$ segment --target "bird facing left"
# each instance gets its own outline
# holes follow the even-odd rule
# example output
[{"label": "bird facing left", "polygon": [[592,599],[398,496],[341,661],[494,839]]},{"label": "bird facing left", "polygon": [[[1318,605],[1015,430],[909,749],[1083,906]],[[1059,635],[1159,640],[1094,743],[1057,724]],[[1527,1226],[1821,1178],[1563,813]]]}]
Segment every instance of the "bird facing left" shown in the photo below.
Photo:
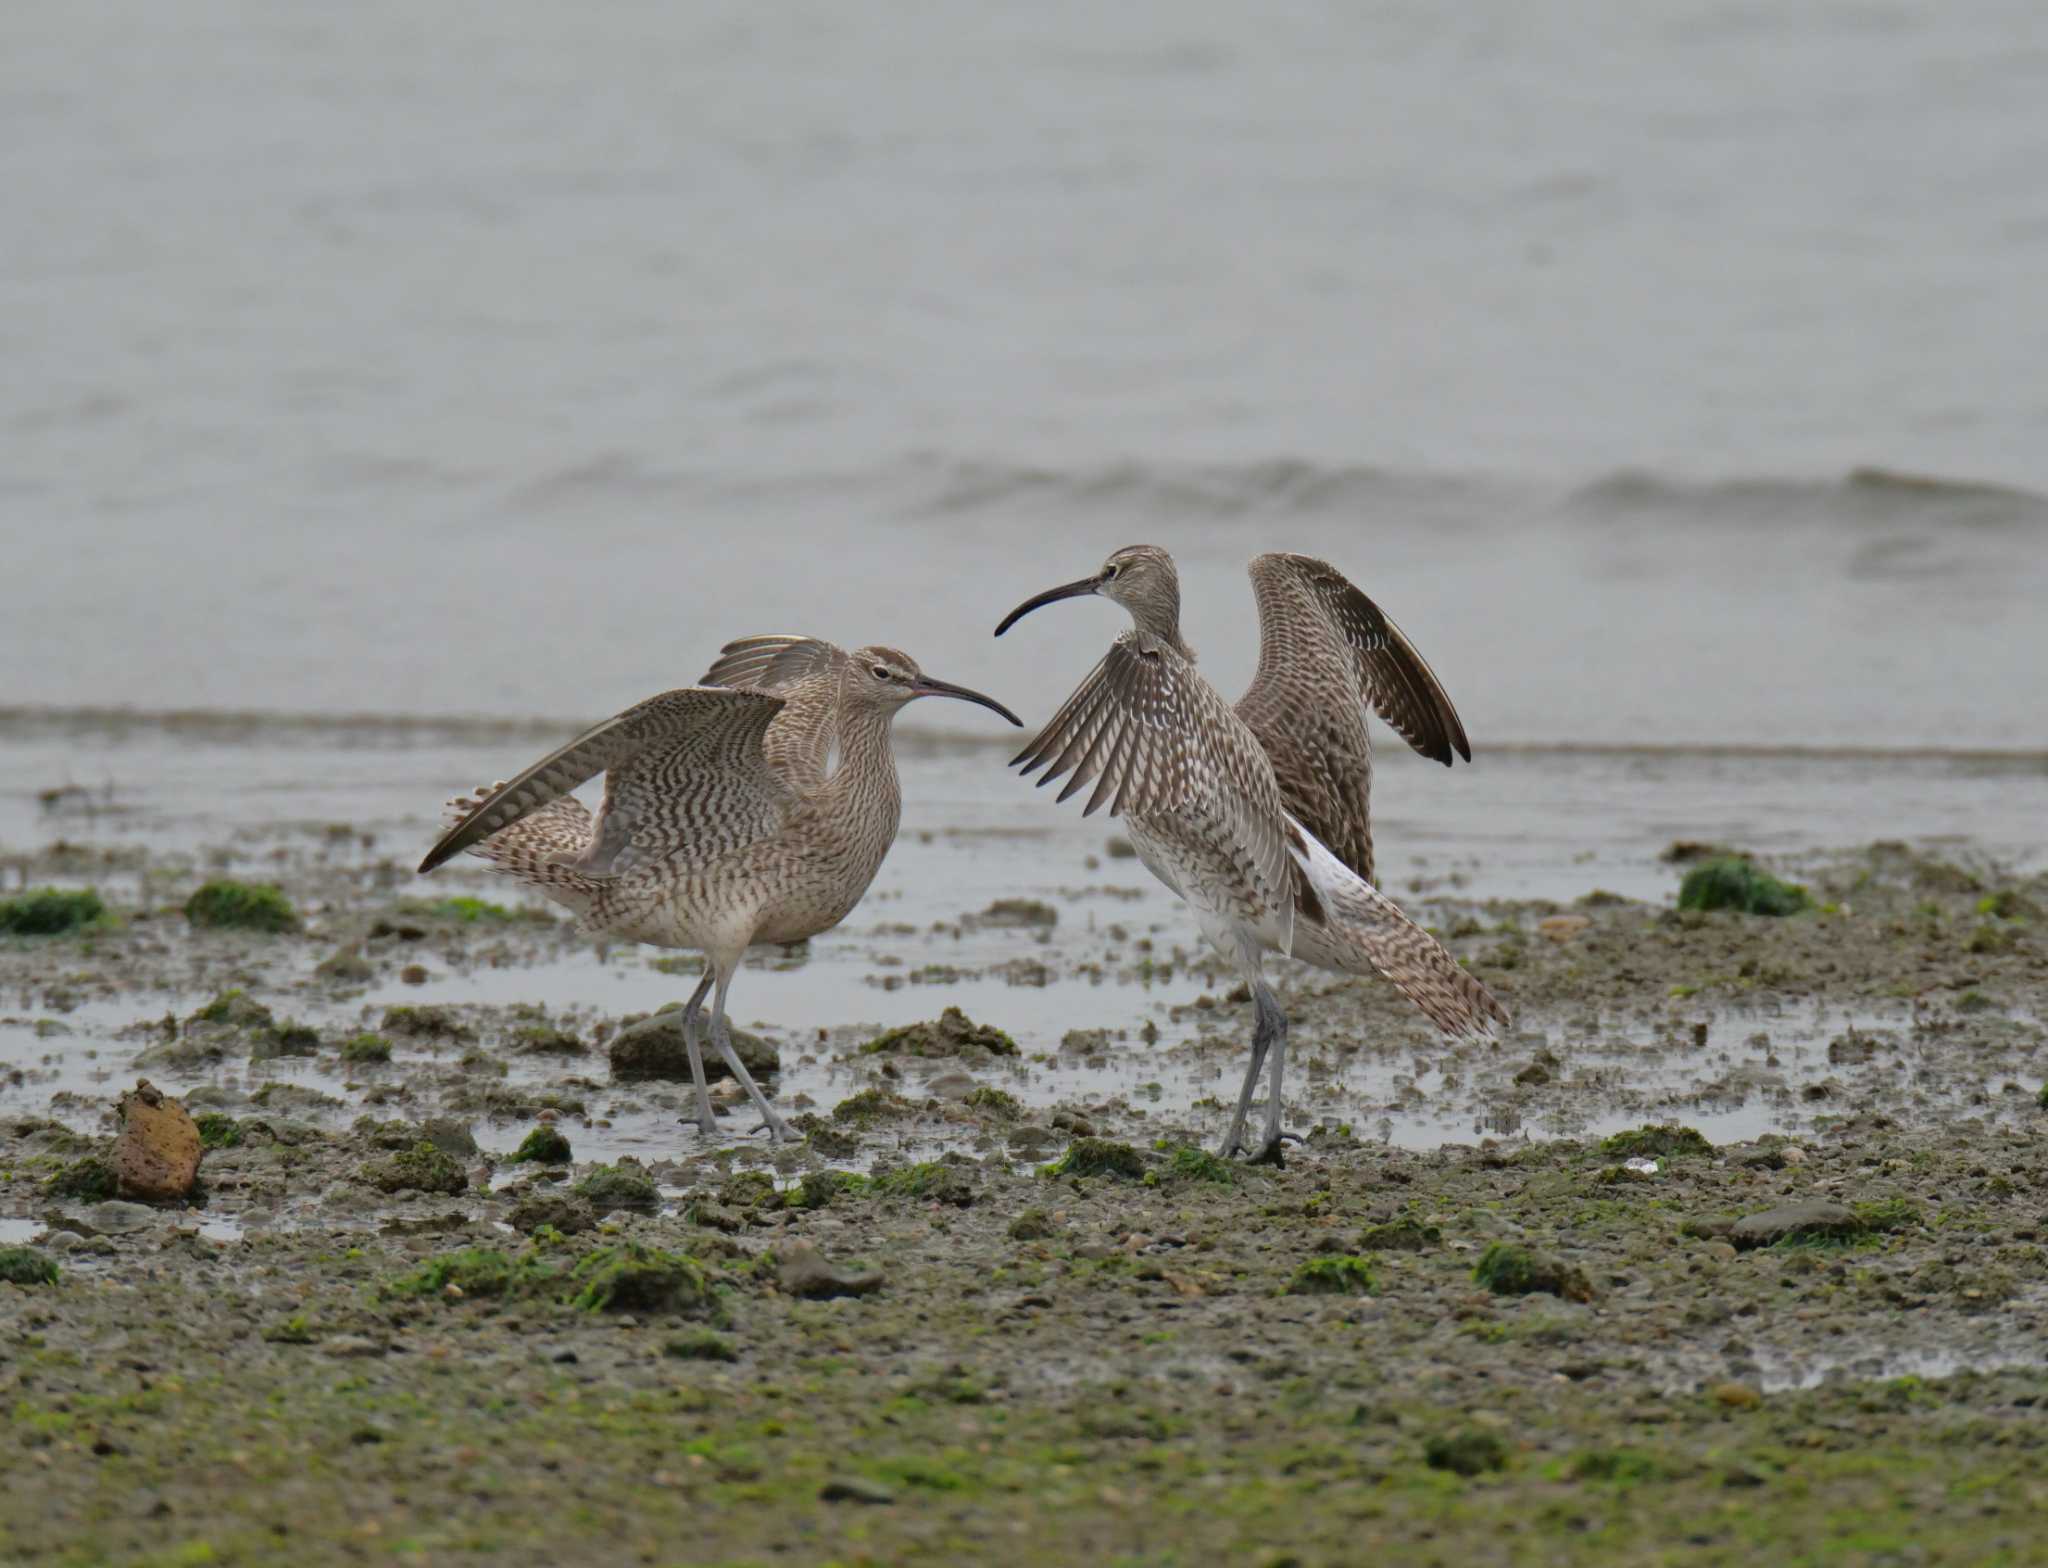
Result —
[{"label": "bird facing left", "polygon": [[[706,967],[682,1017],[700,1130],[717,1132],[701,1055],[703,1001],[713,990],[709,1040],[761,1115],[772,1142],[792,1136],[731,1046],[727,993],[745,952],[752,946],[798,942],[837,925],[865,894],[896,836],[902,799],[891,745],[891,720],[904,705],[922,696],[950,697],[982,705],[1018,726],[1023,721],[992,697],[925,675],[908,654],[879,645],[848,652],[820,639],[772,633],[728,643],[699,684],[651,697],[590,729],[509,781],[448,802],[446,831],[419,865],[426,874],[465,849],[573,911],[595,933],[703,953]],[[604,798],[595,816],[570,793],[602,772]]]}]

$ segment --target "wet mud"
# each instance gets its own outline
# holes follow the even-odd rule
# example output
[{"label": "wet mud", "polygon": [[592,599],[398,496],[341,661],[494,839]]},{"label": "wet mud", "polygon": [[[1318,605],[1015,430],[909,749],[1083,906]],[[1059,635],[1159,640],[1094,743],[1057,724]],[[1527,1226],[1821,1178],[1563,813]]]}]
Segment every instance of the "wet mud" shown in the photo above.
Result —
[{"label": "wet mud", "polygon": [[[1569,903],[1483,902],[1425,885],[1402,896],[1516,1012],[1499,1043],[1448,1045],[1381,986],[1279,965],[1293,1027],[1285,1168],[1212,1157],[1243,1062],[1249,1008],[1182,925],[1105,891],[1130,867],[1109,846],[1068,895],[917,920],[864,906],[838,947],[758,958],[740,1017],[802,1144],[769,1149],[729,1083],[714,1082],[722,1136],[699,1135],[671,1057],[645,1047],[694,975],[656,952],[593,953],[587,938],[481,881],[420,884],[339,830],[279,840],[259,858],[56,848],[21,861],[20,884],[100,890],[70,929],[0,938],[0,1382],[8,1552],[28,1562],[1098,1562],[1511,1562],[2036,1560],[2047,1389],[2048,880],[1887,843],[1771,865],[1808,894],[1796,915],[1697,912],[1598,892]],[[189,1112],[205,1153],[188,1199],[139,1203],[119,1187],[116,1103],[142,1077]],[[224,881],[275,887],[253,929],[188,914],[195,893]],[[882,1025],[855,1003],[908,998],[922,1021]],[[796,993],[845,998],[836,1017],[774,1012]]]}]

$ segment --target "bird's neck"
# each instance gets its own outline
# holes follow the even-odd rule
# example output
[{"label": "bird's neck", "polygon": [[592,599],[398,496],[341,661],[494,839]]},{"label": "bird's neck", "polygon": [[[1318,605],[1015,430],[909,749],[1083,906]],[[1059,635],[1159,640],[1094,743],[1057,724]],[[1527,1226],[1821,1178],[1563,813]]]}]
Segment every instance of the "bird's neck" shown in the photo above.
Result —
[{"label": "bird's neck", "polygon": [[1169,610],[1148,606],[1143,612],[1132,610],[1134,625],[1141,635],[1173,650],[1190,663],[1196,662],[1195,650],[1181,637],[1178,621],[1178,605]]},{"label": "bird's neck", "polygon": [[841,803],[870,805],[892,813],[900,809],[900,789],[891,740],[892,713],[885,710],[858,707],[843,711],[840,718],[839,765],[825,784],[826,792]]}]

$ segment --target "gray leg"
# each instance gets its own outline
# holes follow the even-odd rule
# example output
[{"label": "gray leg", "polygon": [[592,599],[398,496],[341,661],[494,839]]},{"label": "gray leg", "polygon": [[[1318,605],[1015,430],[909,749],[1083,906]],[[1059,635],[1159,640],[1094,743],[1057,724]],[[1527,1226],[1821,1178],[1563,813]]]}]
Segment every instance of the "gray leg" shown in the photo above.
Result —
[{"label": "gray leg", "polygon": [[1282,1123],[1284,1103],[1282,1089],[1288,1029],[1286,1021],[1282,1014],[1273,1033],[1270,1056],[1270,1081],[1265,1130],[1261,1150],[1254,1158],[1254,1163],[1281,1164]]},{"label": "gray leg", "polygon": [[750,1075],[731,1044],[726,1011],[726,996],[733,971],[727,970],[719,975],[712,1019],[712,1039],[726,1064],[761,1115],[772,1142],[793,1141],[793,1134],[769,1103]]},{"label": "gray leg", "polygon": [[694,1085],[698,1127],[706,1136],[715,1136],[717,1129],[713,1109],[710,1101],[700,1048],[701,1006],[713,983],[713,967],[707,960],[702,978],[685,1005],[682,1018],[686,1048]]},{"label": "gray leg", "polygon": [[1277,1041],[1284,1041],[1286,1020],[1277,1000],[1261,977],[1253,982],[1253,998],[1255,1006],[1255,1027],[1251,1057],[1231,1124],[1218,1150],[1219,1157],[1227,1158],[1244,1150],[1243,1137],[1245,1125],[1258,1081],[1269,1051]]}]

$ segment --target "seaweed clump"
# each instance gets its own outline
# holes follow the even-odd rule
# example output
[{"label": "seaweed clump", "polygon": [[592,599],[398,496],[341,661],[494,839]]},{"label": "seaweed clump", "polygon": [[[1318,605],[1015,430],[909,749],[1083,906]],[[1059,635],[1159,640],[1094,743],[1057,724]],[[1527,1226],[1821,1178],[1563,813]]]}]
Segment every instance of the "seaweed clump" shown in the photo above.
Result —
[{"label": "seaweed clump", "polygon": [[22,1246],[0,1247],[0,1282],[23,1286],[57,1284],[60,1272],[55,1262],[34,1249]]},{"label": "seaweed clump", "polygon": [[1497,1295],[1518,1296],[1545,1292],[1569,1301],[1588,1302],[1593,1299],[1593,1289],[1582,1270],[1548,1254],[1512,1243],[1494,1242],[1480,1258],[1473,1271],[1475,1281]]},{"label": "seaweed clump", "polygon": [[1376,1285],[1368,1260],[1357,1256],[1342,1255],[1312,1258],[1300,1265],[1285,1291],[1291,1295],[1336,1295],[1359,1296],[1371,1294]]},{"label": "seaweed clump", "polygon": [[214,929],[235,929],[277,933],[298,930],[300,923],[297,913],[280,888],[272,884],[251,884],[228,879],[220,879],[203,884],[187,901],[183,909],[191,925]]},{"label": "seaweed clump", "polygon": [[1494,1433],[1478,1429],[1466,1429],[1455,1433],[1433,1436],[1425,1444],[1425,1462],[1431,1468],[1470,1478],[1486,1472],[1503,1470],[1507,1462],[1507,1449],[1501,1438]]},{"label": "seaweed clump", "polygon": [[1668,1158],[1709,1155],[1714,1151],[1711,1142],[1695,1129],[1679,1124],[1646,1125],[1614,1134],[1601,1143],[1600,1152],[1609,1159],[1623,1160],[1631,1158]]},{"label": "seaweed clump", "polygon": [[430,1142],[421,1141],[408,1150],[366,1162],[360,1169],[359,1178],[385,1192],[416,1191],[457,1195],[466,1191],[468,1184],[465,1172],[457,1161]]},{"label": "seaweed clump", "polygon": [[587,1201],[598,1214],[621,1210],[652,1214],[660,1207],[660,1196],[656,1185],[640,1171],[623,1165],[608,1165],[595,1168],[572,1188],[573,1194]]},{"label": "seaweed clump", "polygon": [[1061,1158],[1044,1168],[1046,1175],[1083,1177],[1109,1175],[1124,1179],[1142,1179],[1145,1173],[1142,1159],[1138,1152],[1128,1144],[1100,1138],[1083,1137],[1075,1139]]},{"label": "seaweed clump", "polygon": [[1019,1050],[1011,1035],[998,1028],[973,1022],[958,1006],[948,1006],[937,1021],[920,1022],[887,1031],[862,1045],[862,1054],[905,1053],[921,1057],[947,1057],[983,1050],[993,1055],[1016,1056]]},{"label": "seaweed clump", "polygon": [[721,1323],[725,1315],[700,1266],[689,1257],[629,1241],[616,1246],[600,1248],[586,1255],[572,1269],[569,1281],[582,1283],[571,1304],[584,1311],[674,1312],[702,1316]]},{"label": "seaweed clump", "polygon": [[1705,861],[1687,872],[1681,883],[1677,903],[1679,910],[1711,911],[1729,909],[1760,916],[1779,917],[1796,914],[1812,906],[1804,887],[1781,880],[1757,868],[1753,862],[1742,856],[1722,856]]},{"label": "seaweed clump", "polygon": [[90,1203],[109,1200],[117,1197],[118,1185],[112,1165],[102,1156],[88,1155],[65,1166],[49,1179],[44,1190],[52,1198],[68,1198]]},{"label": "seaweed clump", "polygon": [[104,905],[96,892],[41,888],[0,901],[0,934],[27,936],[59,935],[91,926],[106,917]]},{"label": "seaweed clump", "polygon": [[551,1124],[544,1123],[532,1129],[509,1159],[509,1163],[567,1164],[573,1160],[569,1139]]}]

